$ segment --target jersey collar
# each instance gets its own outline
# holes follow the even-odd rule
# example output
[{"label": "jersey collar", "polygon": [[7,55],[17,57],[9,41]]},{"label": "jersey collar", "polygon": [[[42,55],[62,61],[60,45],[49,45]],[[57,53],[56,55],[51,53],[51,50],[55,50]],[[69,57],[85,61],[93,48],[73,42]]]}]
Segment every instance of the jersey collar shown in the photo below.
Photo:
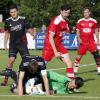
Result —
[{"label": "jersey collar", "polygon": [[12,20],[14,21],[18,21],[20,17],[19,15],[16,19],[15,19],[11,17]]},{"label": "jersey collar", "polygon": [[82,18],[86,21],[87,21],[91,20],[91,17],[88,19]]},{"label": "jersey collar", "polygon": [[65,22],[65,21],[62,16],[61,13],[59,16],[61,20]]}]

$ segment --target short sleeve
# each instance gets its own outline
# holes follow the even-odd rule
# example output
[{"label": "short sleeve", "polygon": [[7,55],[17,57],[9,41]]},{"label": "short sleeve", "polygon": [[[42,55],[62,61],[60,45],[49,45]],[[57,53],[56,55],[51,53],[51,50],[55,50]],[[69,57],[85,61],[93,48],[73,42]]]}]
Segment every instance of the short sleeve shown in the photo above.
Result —
[{"label": "short sleeve", "polygon": [[93,27],[95,31],[96,28],[97,30],[97,22],[95,22]]},{"label": "short sleeve", "polygon": [[81,30],[81,26],[79,22],[78,21],[76,28],[76,30]]},{"label": "short sleeve", "polygon": [[4,27],[5,31],[8,31],[9,30],[9,26],[6,20],[5,23]]},{"label": "short sleeve", "polygon": [[45,70],[46,68],[46,66],[44,60],[41,58],[43,57],[39,58],[38,65],[39,65],[41,70]]},{"label": "short sleeve", "polygon": [[52,20],[49,26],[49,32],[53,33],[54,35],[56,33],[57,27],[58,26],[54,23],[54,19],[53,22]]}]

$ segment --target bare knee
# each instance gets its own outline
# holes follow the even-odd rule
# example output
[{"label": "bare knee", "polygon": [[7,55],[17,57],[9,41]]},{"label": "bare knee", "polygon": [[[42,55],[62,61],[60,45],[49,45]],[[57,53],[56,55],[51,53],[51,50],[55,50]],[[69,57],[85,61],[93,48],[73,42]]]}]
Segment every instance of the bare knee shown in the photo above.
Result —
[{"label": "bare knee", "polygon": [[69,54],[64,54],[62,55],[63,59],[62,59],[64,63],[65,63],[67,67],[72,67],[72,62],[70,58]]}]

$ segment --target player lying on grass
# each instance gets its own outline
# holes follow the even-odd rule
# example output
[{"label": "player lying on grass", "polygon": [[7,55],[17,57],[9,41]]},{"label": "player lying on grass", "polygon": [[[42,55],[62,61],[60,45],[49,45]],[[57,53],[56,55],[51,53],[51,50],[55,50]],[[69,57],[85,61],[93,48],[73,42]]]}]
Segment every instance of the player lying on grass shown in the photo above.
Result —
[{"label": "player lying on grass", "polygon": [[[44,62],[42,58],[38,56],[26,56],[21,62],[21,63],[19,67],[18,83],[19,84],[16,84],[17,82],[14,83],[14,88],[18,87],[16,88],[18,88],[18,92],[17,92],[20,96],[26,93],[25,88],[25,84],[29,79],[37,77],[39,80],[35,82],[37,83],[35,84],[38,84],[42,82],[43,80],[45,90],[45,94],[48,95],[49,95],[49,91],[48,80],[47,76],[46,67]],[[0,75],[7,76],[7,77],[11,77],[12,73],[11,69],[10,71],[0,72]],[[15,76],[14,73],[13,75]]]},{"label": "player lying on grass", "polygon": [[[37,57],[25,57],[27,58],[23,61],[21,63],[19,70],[18,86],[15,82],[11,87],[10,86],[12,92],[15,92],[19,94],[19,95],[28,94],[45,94],[42,89],[42,83],[45,88],[46,92],[46,94],[49,94],[49,89],[48,89],[49,87],[51,91],[52,89],[52,93],[73,93],[73,90],[77,88],[80,88],[84,83],[82,78],[77,77],[73,80],[72,80],[69,78],[63,75],[61,75],[55,72],[51,72],[51,71],[46,72],[45,68],[45,64],[42,62],[44,62],[41,57],[35,56]],[[7,74],[11,73],[12,72],[7,72]],[[46,78],[42,78],[41,75],[44,77]],[[49,82],[48,84],[48,80],[49,78]],[[38,67],[37,65],[38,63]],[[46,84],[45,82],[46,80]]]},{"label": "player lying on grass", "polygon": [[[47,74],[49,82],[50,93],[53,94],[58,94],[69,93],[73,93],[75,92],[74,89],[78,89],[83,86],[84,82],[82,78],[78,77],[77,77],[73,80],[72,80],[65,76],[57,73],[55,72],[48,71]],[[39,77],[34,77],[36,78],[29,79],[25,84],[25,91],[26,93],[31,95],[34,94],[45,94],[45,92],[43,90],[43,86],[42,88],[43,84],[42,83],[38,83],[39,79],[40,81]],[[18,91],[15,85],[14,84],[11,86],[11,90],[14,94],[15,93]]]}]

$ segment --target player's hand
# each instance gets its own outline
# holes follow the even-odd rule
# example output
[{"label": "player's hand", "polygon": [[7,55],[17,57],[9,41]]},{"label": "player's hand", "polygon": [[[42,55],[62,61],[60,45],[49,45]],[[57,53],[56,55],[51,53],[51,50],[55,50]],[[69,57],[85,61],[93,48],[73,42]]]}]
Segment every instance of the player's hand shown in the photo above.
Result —
[{"label": "player's hand", "polygon": [[60,52],[56,52],[55,55],[56,58],[60,58],[61,57],[61,53]]},{"label": "player's hand", "polygon": [[82,40],[80,39],[78,40],[80,45],[82,44]]},{"label": "player's hand", "polygon": [[99,46],[100,46],[100,42],[98,41],[96,41],[96,45]]},{"label": "player's hand", "polygon": [[48,96],[51,94],[49,92],[45,92],[45,95]]},{"label": "player's hand", "polygon": [[4,50],[7,51],[8,50],[7,45],[4,45]]}]

